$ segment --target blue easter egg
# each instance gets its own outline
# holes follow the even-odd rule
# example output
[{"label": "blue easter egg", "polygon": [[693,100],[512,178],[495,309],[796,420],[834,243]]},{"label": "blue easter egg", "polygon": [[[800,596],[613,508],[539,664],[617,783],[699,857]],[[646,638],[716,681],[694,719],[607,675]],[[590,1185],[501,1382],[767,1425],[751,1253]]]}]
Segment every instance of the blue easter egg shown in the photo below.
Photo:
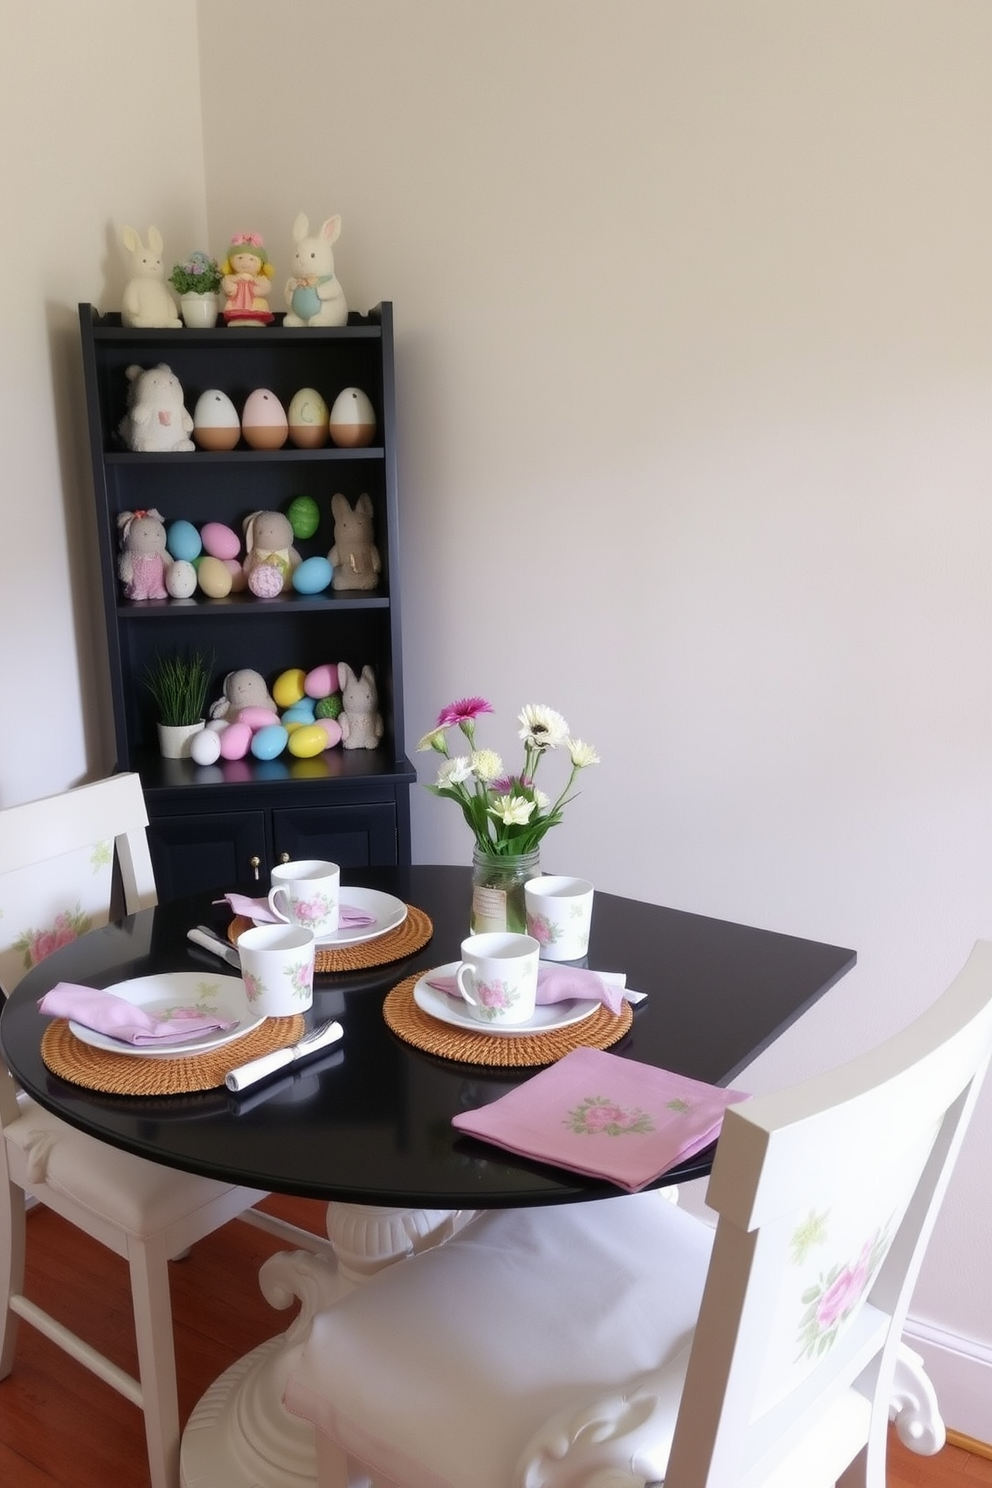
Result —
[{"label": "blue easter egg", "polygon": [[288,740],[288,734],[285,728],[278,724],[270,724],[257,731],[252,737],[250,748],[253,756],[257,759],[263,761],[269,761],[274,759],[284,751]]},{"label": "blue easter egg", "polygon": [[294,589],[301,594],[315,594],[324,590],[330,585],[333,573],[332,566],[325,557],[315,556],[302,561],[294,571],[292,581]]},{"label": "blue easter egg", "polygon": [[200,556],[202,549],[201,537],[193,524],[185,520],[178,520],[170,524],[167,530],[167,549],[174,559],[192,561]]},{"label": "blue easter egg", "polygon": [[282,725],[301,724],[309,724],[315,721],[315,701],[309,698],[305,698],[292,705],[280,715]]}]

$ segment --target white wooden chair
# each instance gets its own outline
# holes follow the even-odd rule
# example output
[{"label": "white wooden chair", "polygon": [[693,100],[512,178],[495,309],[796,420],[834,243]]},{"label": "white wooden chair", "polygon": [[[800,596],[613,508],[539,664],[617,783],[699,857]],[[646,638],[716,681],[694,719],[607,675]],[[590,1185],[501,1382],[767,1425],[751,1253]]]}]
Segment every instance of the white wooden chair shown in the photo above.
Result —
[{"label": "white wooden chair", "polygon": [[287,1385],[286,1405],[316,1425],[321,1486],[386,1482],[408,1488],[725,1488],[822,1488],[837,1482],[884,1488],[886,1436],[890,1411],[906,1443],[931,1453],[943,1443],[943,1430],[921,1362],[899,1344],[908,1300],[992,1047],[992,943],[979,943],[953,985],[925,1015],[884,1045],[839,1069],[778,1093],[733,1106],[726,1114],[707,1197],[719,1216],[716,1231],[650,1193],[568,1206],[496,1212],[475,1219],[446,1245],[384,1271],[358,1291],[320,1313]]},{"label": "white wooden chair", "polygon": [[[0,1063],[0,1374],[5,1379],[13,1368],[18,1320],[22,1318],[143,1409],[152,1488],[178,1488],[180,1435],[167,1261],[236,1216],[318,1249],[322,1243],[249,1208],[265,1193],[186,1174],[115,1149],[67,1126],[17,1090],[8,1070]],[[108,921],[114,861],[119,867],[124,913],[156,905],[154,877],[145,834],[146,809],[138,777],[132,773],[0,811],[0,988],[9,993],[25,971],[61,944]],[[33,1197],[128,1261],[138,1356],[138,1380],[99,1353],[24,1294],[26,1197]]]}]

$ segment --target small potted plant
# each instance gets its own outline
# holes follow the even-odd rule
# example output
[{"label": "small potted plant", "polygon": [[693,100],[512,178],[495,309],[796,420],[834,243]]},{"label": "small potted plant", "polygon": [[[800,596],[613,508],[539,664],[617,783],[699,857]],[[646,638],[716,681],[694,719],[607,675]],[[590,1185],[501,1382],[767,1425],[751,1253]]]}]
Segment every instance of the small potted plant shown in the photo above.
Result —
[{"label": "small potted plant", "polygon": [[194,250],[185,261],[174,266],[169,281],[180,296],[181,311],[185,324],[191,328],[209,328],[216,324],[219,308],[218,290],[222,279],[217,261],[201,250]]},{"label": "small potted plant", "polygon": [[213,666],[213,658],[194,647],[185,652],[158,653],[146,670],[144,681],[156,704],[160,753],[166,758],[189,758],[191,738],[205,726],[206,697]]}]

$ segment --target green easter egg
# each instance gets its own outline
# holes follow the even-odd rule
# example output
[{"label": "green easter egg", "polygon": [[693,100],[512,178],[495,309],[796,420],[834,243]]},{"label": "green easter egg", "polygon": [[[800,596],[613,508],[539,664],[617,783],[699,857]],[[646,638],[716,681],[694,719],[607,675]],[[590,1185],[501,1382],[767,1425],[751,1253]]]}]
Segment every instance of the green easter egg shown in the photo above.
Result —
[{"label": "green easter egg", "polygon": [[294,498],[290,504],[287,513],[294,535],[297,539],[308,539],[315,534],[319,526],[320,514],[318,505],[315,499],[309,496],[302,495]]},{"label": "green easter egg", "polygon": [[334,720],[338,719],[343,709],[343,702],[340,693],[334,693],[316,702],[315,713],[316,718],[328,718]]}]

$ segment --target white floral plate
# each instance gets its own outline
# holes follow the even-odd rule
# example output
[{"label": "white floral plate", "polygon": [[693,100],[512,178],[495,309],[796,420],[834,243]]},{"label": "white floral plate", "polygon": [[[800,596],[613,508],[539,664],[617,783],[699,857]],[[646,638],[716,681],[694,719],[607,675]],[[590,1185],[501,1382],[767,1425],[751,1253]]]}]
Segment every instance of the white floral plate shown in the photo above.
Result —
[{"label": "white floral plate", "polygon": [[[316,940],[316,946],[324,948],[336,948],[354,945],[374,940],[394,930],[405,921],[408,912],[407,906],[402,900],[381,891],[356,887],[341,887],[341,901],[347,906],[375,916],[372,924],[351,928],[344,928]],[[271,920],[254,920],[255,925],[272,924]]]},{"label": "white floral plate", "polygon": [[70,1020],[69,1029],[82,1042],[99,1049],[120,1054],[148,1057],[176,1057],[203,1053],[245,1036],[264,1021],[263,1016],[248,1011],[245,987],[240,977],[211,976],[198,972],[177,972],[132,979],[105,989],[153,1014],[167,1015],[179,1009],[192,1007],[225,1020],[236,1019],[235,1026],[223,1031],[212,1031],[185,1040],[157,1043],[153,1046],[127,1043]]},{"label": "white floral plate", "polygon": [[505,1037],[524,1036],[561,1029],[582,1021],[602,1006],[598,999],[575,999],[537,1006],[532,1018],[521,1024],[509,1025],[488,1024],[476,1018],[464,1010],[465,1004],[461,998],[449,995],[429,985],[429,978],[454,977],[460,962],[454,962],[432,969],[417,981],[413,994],[416,1005],[427,1014],[453,1026],[473,1032]]}]

